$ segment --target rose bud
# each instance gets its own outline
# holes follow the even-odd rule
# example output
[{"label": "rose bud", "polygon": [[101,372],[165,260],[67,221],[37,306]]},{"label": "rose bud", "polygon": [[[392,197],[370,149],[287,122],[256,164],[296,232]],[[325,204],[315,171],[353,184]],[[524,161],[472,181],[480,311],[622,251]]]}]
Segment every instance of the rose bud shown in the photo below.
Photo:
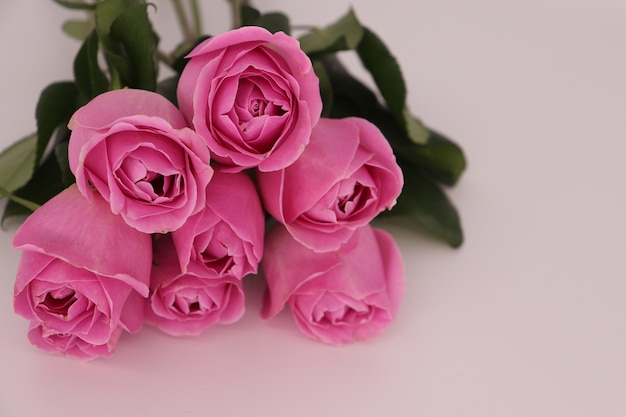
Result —
[{"label": "rose bud", "polygon": [[404,268],[400,252],[393,239],[387,232],[367,225],[355,230],[350,239],[338,251],[321,253],[315,252],[296,241],[282,225],[277,225],[267,235],[263,267],[268,286],[261,313],[262,318],[271,318],[280,312],[286,303],[290,306],[298,328],[309,337],[328,343],[337,345],[370,338],[385,330],[396,317],[404,291]]}]

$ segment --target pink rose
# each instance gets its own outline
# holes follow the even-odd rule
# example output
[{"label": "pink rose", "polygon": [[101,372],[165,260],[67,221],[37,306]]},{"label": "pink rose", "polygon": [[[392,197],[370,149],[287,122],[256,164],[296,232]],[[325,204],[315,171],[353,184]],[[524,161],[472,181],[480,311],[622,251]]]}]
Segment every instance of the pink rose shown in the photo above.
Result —
[{"label": "pink rose", "polygon": [[282,310],[285,303],[289,304],[297,325],[304,334],[329,344],[339,344],[371,338],[386,329],[396,316],[404,293],[404,268],[400,252],[393,239],[388,233],[367,225],[356,230],[348,242],[335,252],[317,253],[296,241],[283,226],[277,225],[268,233],[263,266],[268,286],[261,314],[263,318],[271,318]]},{"label": "pink rose", "polygon": [[122,216],[129,225],[145,233],[163,233],[177,229],[192,215],[201,210],[205,203],[205,189],[212,175],[212,170],[209,165],[209,152],[204,141],[188,128],[185,119],[172,103],[159,94],[143,90],[123,89],[103,93],[78,110],[71,119],[69,126],[72,130],[68,152],[70,167],[76,178],[78,188],[89,200],[96,190],[110,205],[111,211]]},{"label": "pink rose", "polygon": [[290,165],[300,154],[308,141],[311,129],[320,117],[322,106],[318,79],[312,68],[311,61],[300,48],[297,40],[281,32],[274,34],[260,27],[243,27],[209,39],[199,45],[188,55],[190,59],[182,73],[178,84],[177,97],[180,108],[189,122],[207,142],[214,158],[234,171],[256,166],[260,171],[273,171]]},{"label": "pink rose", "polygon": [[45,327],[43,323],[36,321],[31,321],[29,326],[28,335],[29,340],[36,346],[45,351],[51,353],[59,353],[86,361],[94,359],[98,357],[110,357],[123,331],[121,327],[115,328],[106,343],[102,344],[93,344],[83,339],[79,336],[75,334],[52,331]]},{"label": "pink rose", "polygon": [[285,169],[276,172],[258,173],[257,177],[262,200],[269,213],[286,227],[296,240],[316,251],[322,252],[336,250],[349,239],[354,229],[367,224],[382,211],[394,205],[403,185],[403,176],[388,142],[377,127],[364,119],[356,118],[334,119],[322,118],[313,130],[310,143],[297,161]]},{"label": "pink rose", "polygon": [[182,227],[172,233],[182,272],[207,277],[218,277],[229,275],[240,279],[248,274],[257,272],[258,265],[263,255],[263,245],[265,220],[259,197],[253,183],[245,173],[226,173],[216,170],[212,179],[206,190],[207,196],[204,210],[191,217]]},{"label": "pink rose", "polygon": [[235,322],[241,318],[245,310],[243,287],[240,279],[230,276],[216,277],[203,277],[181,272],[176,253],[170,234],[159,236],[155,243],[154,261],[151,278],[151,292],[150,301],[146,306],[146,322],[155,326],[167,333],[175,336],[199,334],[207,328],[216,324],[227,324]]},{"label": "pink rose", "polygon": [[137,332],[142,326],[145,297],[147,297],[152,255],[150,236],[139,232],[129,226],[118,216],[112,214],[107,203],[97,195],[88,202],[76,187],[72,186],[51,199],[32,214],[18,230],[13,240],[14,247],[23,250],[14,287],[14,306],[16,313],[31,321],[28,337],[32,343],[44,350],[77,357],[86,360],[101,356],[110,356],[122,331]]}]

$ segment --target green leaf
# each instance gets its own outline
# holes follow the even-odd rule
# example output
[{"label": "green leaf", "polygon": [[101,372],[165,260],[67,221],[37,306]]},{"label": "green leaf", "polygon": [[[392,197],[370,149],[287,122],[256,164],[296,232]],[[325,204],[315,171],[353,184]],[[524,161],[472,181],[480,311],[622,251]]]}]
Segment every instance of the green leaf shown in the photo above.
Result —
[{"label": "green leaf", "polygon": [[173,70],[180,74],[183,70],[189,60],[186,56],[196,47],[207,39],[208,39],[212,36],[205,35],[200,37],[193,42],[184,41],[176,47],[172,55],[173,59],[171,66]]},{"label": "green leaf", "polygon": [[411,114],[407,106],[404,106],[402,113],[402,118],[406,132],[407,136],[413,143],[420,144],[426,144],[428,141],[431,134],[429,130],[421,121]]},{"label": "green leaf", "polygon": [[112,24],[110,34],[111,38],[117,41],[122,48],[122,55],[128,63],[130,70],[129,79],[122,81],[130,87],[154,91],[156,87],[157,75],[156,38],[147,13],[147,5],[133,6],[124,11]]},{"label": "green leaf", "polygon": [[109,83],[106,76],[100,67],[98,61],[98,55],[99,43],[97,34],[94,29],[85,40],[74,60],[73,66],[75,81],[80,92],[83,97],[82,101],[86,102],[109,89]]},{"label": "green leaf", "polygon": [[174,75],[176,76],[169,77],[161,81],[157,85],[156,92],[163,96],[173,103],[177,107],[177,86],[179,79],[179,75]]},{"label": "green leaf", "polygon": [[427,128],[416,118],[412,116],[406,105],[406,85],[399,65],[389,50],[378,36],[368,29],[364,28],[363,36],[357,48],[358,55],[366,69],[370,72],[376,84],[390,111],[403,128],[410,139],[414,142],[420,144],[426,143],[430,134]]},{"label": "green leaf", "polygon": [[406,98],[406,87],[400,67],[395,59],[387,48],[377,36],[370,29],[365,28],[362,38],[357,48],[358,55],[366,69],[370,72],[389,108],[393,114],[400,114],[404,111]]},{"label": "green leaf", "polygon": [[113,23],[124,11],[133,6],[141,5],[145,5],[145,1],[141,0],[107,0],[98,2],[95,9],[95,16],[96,28],[99,34],[104,38],[109,35]]},{"label": "green leaf", "polygon": [[80,41],[84,41],[89,34],[91,30],[91,23],[86,20],[82,20],[70,19],[63,24],[62,29],[65,33],[71,37]]},{"label": "green leaf", "polygon": [[131,71],[129,62],[122,56],[111,52],[110,50],[104,50],[104,55],[109,69],[111,81],[111,89],[119,89],[130,86],[129,80],[131,79]]},{"label": "green leaf", "polygon": [[[36,204],[41,205],[57,194],[61,192],[64,188],[60,168],[54,155],[50,155],[37,169],[28,183],[12,194],[19,198]],[[2,225],[9,218],[28,216],[34,210],[12,200],[6,205],[2,218]]]},{"label": "green leaf", "polygon": [[[71,170],[69,165],[68,150],[69,140],[67,140],[62,140],[55,146],[54,151],[54,156],[57,162],[61,176],[60,178],[62,187],[65,188],[75,182],[75,178]],[[68,139],[70,133],[67,129],[66,135]]]},{"label": "green leaf", "polygon": [[431,130],[428,142],[424,145],[420,145],[404,141],[401,143],[393,142],[394,152],[399,156],[414,164],[422,169],[430,176],[434,179],[446,185],[451,186],[456,184],[466,167],[466,159],[462,149],[455,143],[438,132]]},{"label": "green leaf", "polygon": [[278,12],[269,12],[261,15],[254,25],[262,27],[273,33],[282,32],[289,35],[291,30],[289,19],[285,14]]},{"label": "green leaf", "polygon": [[406,132],[387,108],[380,104],[375,94],[371,89],[351,75],[334,55],[325,55],[312,61],[322,63],[324,71],[330,80],[332,96],[332,105],[329,116],[337,118],[353,116],[364,118],[375,124],[379,128],[390,143],[395,154],[413,165],[414,169],[421,169],[432,178],[446,185],[455,185],[467,165],[463,152],[459,146],[439,133],[429,129],[426,144],[417,144],[408,137]]},{"label": "green leaf", "polygon": [[[23,219],[27,217],[35,211],[36,203],[31,202],[24,204],[17,202],[23,200],[18,197],[16,202],[15,197],[10,198],[6,206],[5,207],[0,220],[0,227],[5,228],[6,226],[6,222],[11,219]],[[28,207],[29,203],[34,205],[32,207]]]},{"label": "green leaf", "polygon": [[41,206],[35,203],[21,198],[11,193],[4,188],[0,187],[0,197],[6,197],[15,203],[31,211],[34,211]]},{"label": "green leaf", "polygon": [[28,182],[32,176],[35,164],[35,160],[37,145],[37,134],[32,134],[14,143],[3,151],[0,155],[0,186],[9,193],[18,189]]},{"label": "green leaf", "polygon": [[240,10],[241,22],[242,26],[254,26],[258,20],[262,16],[259,10],[253,7],[246,5],[241,5]]},{"label": "green leaf", "polygon": [[156,48],[157,38],[152,28],[147,12],[148,5],[142,0],[108,0],[97,4],[95,14],[96,28],[111,75],[111,84],[112,88],[130,87],[144,89],[153,91],[156,87],[157,73],[157,63]]},{"label": "green leaf", "polygon": [[36,108],[37,134],[37,147],[35,159],[35,165],[39,164],[52,135],[59,125],[66,125],[72,115],[78,107],[78,91],[75,82],[66,81],[53,83],[44,89],[40,95]]},{"label": "green leaf", "polygon": [[322,117],[328,117],[332,114],[333,102],[333,89],[330,77],[323,62],[319,59],[313,59],[312,62],[314,71],[319,79],[320,91],[322,99],[323,104],[322,111]]},{"label": "green leaf", "polygon": [[373,111],[380,106],[375,93],[360,81],[347,72],[347,71],[335,54],[326,54],[315,59],[314,62],[318,62],[322,64],[327,77],[330,83],[330,87],[329,91],[332,91],[332,106],[330,110],[330,117],[338,118],[352,116],[363,117],[369,119]]},{"label": "green leaf", "polygon": [[391,214],[403,214],[412,218],[427,231],[436,237],[445,241],[453,247],[460,247],[464,239],[459,216],[456,209],[441,189],[418,171],[402,166],[405,184],[402,193],[398,199],[396,206],[392,209]]},{"label": "green leaf", "polygon": [[67,0],[53,0],[53,1],[62,6],[69,9],[80,10],[93,10],[96,8],[96,4],[86,3],[84,1],[80,0],[73,1]]},{"label": "green leaf", "polygon": [[256,9],[247,5],[242,5],[240,9],[241,21],[242,26],[259,26],[264,28],[273,33],[281,31],[289,35],[291,29],[288,17],[284,14],[279,12],[271,12],[262,14]]},{"label": "green leaf", "polygon": [[301,48],[306,53],[311,56],[317,54],[321,54],[354,49],[360,44],[364,30],[351,8],[347,13],[336,22],[322,29],[314,29],[309,33],[299,39]]},{"label": "green leaf", "polygon": [[391,113],[379,104],[371,107],[363,116],[378,126],[391,145],[395,155],[413,165],[414,169],[419,169],[435,180],[449,186],[454,185],[459,179],[466,167],[466,161],[462,149],[453,142],[437,132],[429,129],[426,144],[418,144],[410,140],[405,132],[399,125]]}]

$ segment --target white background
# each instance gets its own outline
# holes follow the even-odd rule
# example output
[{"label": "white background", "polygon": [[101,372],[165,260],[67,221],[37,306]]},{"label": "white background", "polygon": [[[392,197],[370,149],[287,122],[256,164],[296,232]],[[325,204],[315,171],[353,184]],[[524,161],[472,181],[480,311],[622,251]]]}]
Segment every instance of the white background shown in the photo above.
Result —
[{"label": "white background", "polygon": [[[19,255],[9,245],[16,226],[0,234],[0,417],[38,416],[475,416],[626,416],[626,136],[624,126],[626,103],[626,2],[619,0],[445,0],[385,1],[351,0],[358,16],[390,45],[406,74],[412,110],[427,123],[458,141],[466,151],[470,165],[460,184],[448,193],[460,210],[467,239],[462,249],[452,250],[398,221],[386,225],[398,241],[407,266],[407,293],[398,318],[385,334],[368,342],[337,348],[314,342],[300,335],[288,313],[264,323],[258,316],[263,285],[251,278],[248,282],[248,311],[236,325],[211,329],[198,338],[175,339],[148,328],[137,335],[122,338],[112,359],[85,363],[40,352],[26,341],[27,322],[12,312],[12,286]],[[63,35],[59,28],[66,18],[79,16],[48,1],[0,2],[1,148],[34,130],[34,108],[39,93],[49,82],[71,78],[71,61],[79,44]],[[257,0],[256,5],[264,11],[280,8],[291,15],[293,23],[323,25],[333,21],[348,9],[348,0],[287,1]],[[168,1],[157,1],[155,24],[167,49],[179,41]],[[226,1],[211,1],[204,4],[207,30],[215,34],[228,28]]]}]

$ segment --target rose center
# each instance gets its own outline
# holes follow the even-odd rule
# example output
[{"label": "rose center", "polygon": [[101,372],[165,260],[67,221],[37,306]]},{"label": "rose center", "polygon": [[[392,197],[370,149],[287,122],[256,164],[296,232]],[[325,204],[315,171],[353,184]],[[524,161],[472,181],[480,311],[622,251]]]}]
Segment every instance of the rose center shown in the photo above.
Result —
[{"label": "rose center", "polygon": [[222,242],[212,242],[201,254],[202,262],[207,266],[215,270],[219,275],[223,275],[233,267],[234,263],[234,259],[228,252],[228,246]]},{"label": "rose center", "polygon": [[67,289],[57,291],[54,295],[52,292],[48,292],[40,305],[44,308],[49,312],[53,314],[59,315],[64,317],[68,315],[69,308],[72,306],[77,299],[73,290]]},{"label": "rose center", "polygon": [[163,195],[165,188],[165,179],[163,176],[153,172],[148,172],[147,177],[146,175],[145,181],[149,183],[152,187],[153,191],[156,195]]},{"label": "rose center", "polygon": [[122,163],[120,168],[117,173],[122,183],[129,192],[138,197],[146,201],[155,201],[161,198],[170,198],[172,194],[176,194],[176,188],[182,186],[183,179],[176,175],[170,175],[164,174],[149,168],[144,162],[129,155]]},{"label": "rose center", "polygon": [[256,99],[252,99],[249,104],[248,109],[248,110],[253,117],[257,117],[261,115],[264,111],[267,106],[267,101],[262,100],[258,98]]},{"label": "rose center", "polygon": [[331,310],[324,311],[322,316],[319,320],[320,324],[334,325],[347,324],[356,324],[365,322],[371,319],[373,312],[372,306],[368,306],[364,309],[357,310],[348,306],[343,306],[341,309]]},{"label": "rose center", "polygon": [[277,134],[276,129],[279,131],[282,124],[279,120],[286,112],[284,98],[276,94],[274,87],[261,77],[250,76],[241,78],[237,87],[237,91],[234,104],[229,117],[232,121],[238,125],[241,132],[257,137],[262,132],[269,132],[273,135]]},{"label": "rose center", "polygon": [[[202,315],[206,313],[204,312],[211,311],[215,307],[212,300],[205,300],[202,303],[198,295],[187,295],[179,294],[175,296],[171,306],[174,310],[181,314],[186,315]],[[210,305],[206,305],[207,301]]]},{"label": "rose center", "polygon": [[372,199],[372,192],[370,188],[365,186],[358,182],[356,182],[353,189],[349,192],[338,195],[337,202],[337,208],[339,212],[345,215],[349,215],[361,211]]}]

